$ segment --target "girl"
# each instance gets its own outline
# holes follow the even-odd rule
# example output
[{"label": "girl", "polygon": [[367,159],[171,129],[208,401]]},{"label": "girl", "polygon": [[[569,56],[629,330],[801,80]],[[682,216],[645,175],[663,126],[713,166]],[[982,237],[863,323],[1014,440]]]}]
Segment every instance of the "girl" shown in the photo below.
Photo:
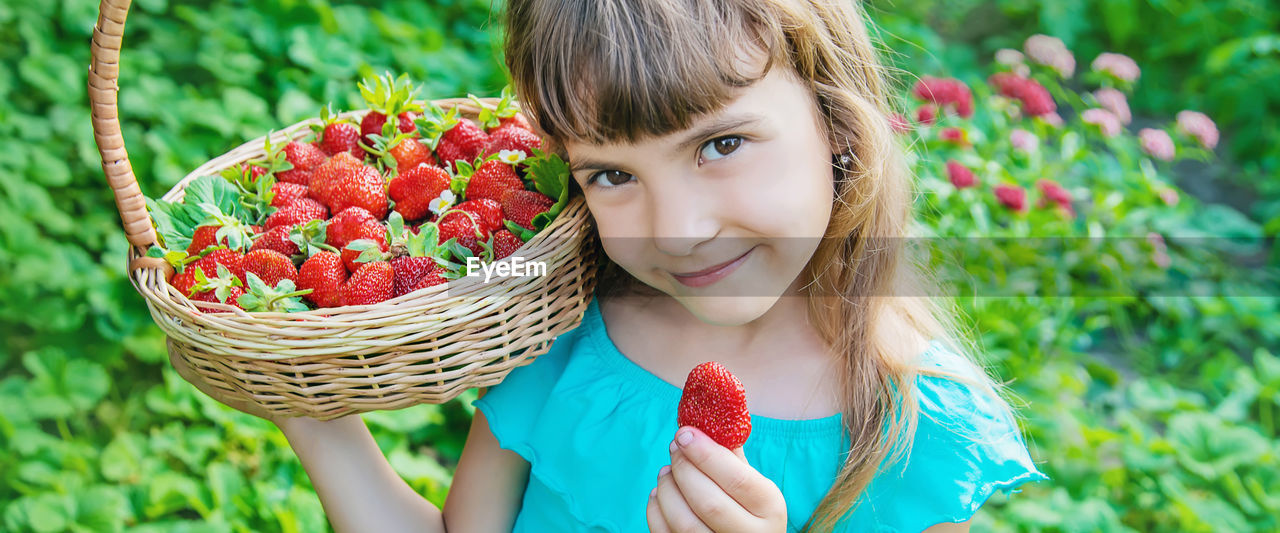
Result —
[{"label": "girl", "polygon": [[[457,533],[582,531],[617,532],[967,531],[967,522],[993,492],[1046,478],[1033,464],[1007,404],[957,341],[945,312],[918,296],[925,285],[901,247],[909,222],[909,178],[889,123],[885,82],[860,9],[849,0],[732,0],[710,1],[508,0],[505,57],[527,116],[553,149],[571,163],[574,193],[584,195],[597,227],[604,256],[600,286],[579,327],[557,339],[551,349],[482,396],[443,512],[412,491],[387,464],[360,418],[275,420],[301,459],[337,532],[445,531]],[[748,392],[753,430],[744,447],[728,451],[694,428],[676,428],[676,408],[687,371],[704,360],[718,360],[739,377]]]}]

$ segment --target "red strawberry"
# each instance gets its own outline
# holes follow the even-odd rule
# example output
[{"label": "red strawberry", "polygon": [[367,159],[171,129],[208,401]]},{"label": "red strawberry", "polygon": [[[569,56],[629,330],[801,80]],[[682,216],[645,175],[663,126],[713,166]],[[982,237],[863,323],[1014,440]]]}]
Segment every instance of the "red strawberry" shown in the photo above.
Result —
[{"label": "red strawberry", "polygon": [[243,255],[238,252],[224,248],[211,251],[198,260],[186,268],[200,268],[208,277],[217,276],[217,265],[223,265],[237,278],[243,283],[244,277]]},{"label": "red strawberry", "polygon": [[416,125],[412,122],[422,107],[414,101],[417,90],[405,73],[398,78],[393,78],[389,72],[385,76],[363,81],[358,85],[363,98],[371,110],[362,118],[361,125],[362,143],[367,146],[373,146],[371,136],[383,134],[384,126],[389,116],[396,115],[396,131],[403,133],[416,133]]},{"label": "red strawberry", "polygon": [[[486,198],[500,202],[503,194],[510,190],[524,190],[524,183],[511,165],[496,159],[491,159],[485,161],[471,173],[468,179],[465,194],[467,200]],[[466,175],[465,168],[462,175]]]},{"label": "red strawberry", "polygon": [[[274,195],[270,203],[271,206],[279,208],[284,207],[299,199],[308,197],[309,193],[309,187],[304,183],[300,184],[296,183],[277,182],[272,188]],[[308,172],[308,179],[311,174]]]},{"label": "red strawberry", "polygon": [[525,243],[517,236],[506,229],[501,229],[493,234],[493,256],[492,260],[499,260],[509,256],[521,247]]},{"label": "red strawberry", "polygon": [[384,218],[388,209],[388,200],[386,190],[386,182],[375,168],[362,164],[341,167],[334,177],[335,181],[330,183],[329,200],[328,205],[336,213],[353,206],[362,207],[378,219]]},{"label": "red strawberry", "polygon": [[325,243],[340,250],[352,241],[361,237],[360,228],[368,224],[379,224],[378,219],[364,208],[353,206],[339,212],[330,219],[327,224]]},{"label": "red strawberry", "polygon": [[319,148],[312,144],[295,141],[291,141],[284,146],[286,160],[292,165],[291,169],[277,173],[276,177],[279,182],[307,185],[309,180],[311,171],[324,162],[327,158],[326,154]]},{"label": "red strawberry", "polygon": [[299,253],[299,248],[290,238],[290,234],[295,225],[283,225],[272,228],[258,238],[251,247],[250,252],[262,250],[273,250],[287,257],[291,257]]},{"label": "red strawberry", "polygon": [[[196,228],[194,232],[190,243],[187,249],[188,255],[197,255],[207,247],[217,245],[216,232],[223,226],[217,225],[203,225]],[[226,239],[224,238],[221,244],[226,245]]]},{"label": "red strawberry", "polygon": [[434,164],[435,160],[431,152],[430,148],[413,138],[405,138],[387,150],[395,160],[397,164],[397,168],[400,172],[404,169],[411,169],[423,164]]},{"label": "red strawberry", "polygon": [[498,127],[494,128],[489,131],[494,131],[509,127],[517,127],[532,132],[533,128],[523,114],[518,113],[510,117],[504,117],[500,119],[500,123]]},{"label": "red strawberry", "polygon": [[[361,140],[366,146],[372,146],[370,135],[380,135],[386,122],[388,117],[380,111],[371,111],[363,117],[360,127],[362,137]],[[412,134],[416,131],[416,126],[413,121],[417,114],[405,110],[397,115],[397,131],[401,133]]]},{"label": "red strawberry", "polygon": [[406,220],[419,220],[427,217],[430,213],[429,205],[430,201],[440,196],[441,192],[450,188],[450,177],[442,168],[432,165],[421,165],[407,170],[402,169],[400,173],[391,179],[388,189],[389,196],[396,202],[395,210],[401,214]]},{"label": "red strawberry", "polygon": [[461,245],[472,251],[474,255],[480,256],[483,250],[481,241],[487,240],[489,235],[485,232],[479,222],[479,217],[467,212],[452,209],[443,215],[438,222],[439,232],[438,242],[443,243],[452,238]]},{"label": "red strawberry", "polygon": [[346,168],[357,166],[362,163],[345,151],[329,159],[314,170],[309,184],[311,196],[325,205],[330,205],[330,198],[340,176],[349,172]]},{"label": "red strawberry", "polygon": [[504,212],[502,206],[499,202],[486,198],[468,200],[453,207],[460,210],[469,212],[476,215],[481,228],[484,233],[491,233],[503,227],[503,216]]},{"label": "red strawberry", "polygon": [[458,117],[459,108],[455,107],[446,112],[438,106],[430,105],[427,109],[419,129],[423,142],[434,149],[442,167],[456,170],[455,160],[473,161],[480,153],[488,142],[488,134],[474,123],[467,119]]},{"label": "red strawberry", "polygon": [[374,222],[370,225],[363,225],[357,230],[359,234],[356,238],[350,241],[340,249],[342,258],[345,265],[349,272],[355,272],[362,264],[356,261],[362,253],[361,250],[352,248],[350,245],[359,241],[371,241],[376,244],[379,250],[385,254],[389,249],[386,239],[386,228],[379,223]]},{"label": "red strawberry", "polygon": [[221,301],[217,298],[216,291],[212,290],[201,291],[196,293],[191,299],[195,301],[199,301],[215,303],[223,303],[234,306],[238,308],[240,307],[237,301],[240,296],[244,294],[244,288],[237,286],[233,286],[228,289],[229,293],[225,301]]},{"label": "red strawberry", "polygon": [[688,375],[678,407],[678,426],[694,426],[723,446],[731,450],[740,447],[746,442],[751,430],[751,420],[742,383],[722,365],[716,362],[705,362],[694,367]]},{"label": "red strawberry", "polygon": [[519,190],[507,191],[503,196],[501,204],[503,215],[520,226],[530,229],[534,228],[532,221],[535,216],[549,210],[555,204],[555,200],[536,191]]},{"label": "red strawberry", "polygon": [[514,125],[505,127],[500,127],[492,131],[489,137],[489,141],[480,154],[485,157],[492,154],[497,154],[504,150],[521,151],[528,157],[533,157],[532,149],[541,147],[541,139],[531,131]]},{"label": "red strawberry", "polygon": [[169,283],[184,296],[189,297],[192,295],[192,288],[196,285],[196,280],[194,274],[194,268],[189,266],[181,273],[177,273],[170,279]]},{"label": "red strawberry", "polygon": [[267,249],[252,251],[245,255],[243,262],[245,271],[254,273],[269,287],[274,287],[282,279],[287,279],[297,282],[297,271],[289,257],[276,251]]},{"label": "red strawberry", "polygon": [[278,210],[267,218],[265,226],[267,230],[281,226],[290,226],[313,220],[325,220],[328,216],[328,210],[319,202],[311,198],[302,198],[295,201]]},{"label": "red strawberry", "polygon": [[346,152],[360,160],[364,159],[364,150],[359,145],[360,133],[354,124],[342,121],[336,121],[327,124],[322,131],[319,143],[319,148],[329,155],[335,155],[339,153]]},{"label": "red strawberry", "polygon": [[305,261],[299,270],[297,282],[297,288],[301,290],[310,289],[314,291],[303,297],[320,307],[337,307],[341,305],[340,294],[340,288],[347,279],[347,272],[339,255],[333,252],[321,251]]},{"label": "red strawberry", "polygon": [[394,273],[391,264],[385,261],[377,261],[362,264],[340,288],[340,299],[343,305],[366,305],[375,304],[392,298]]},{"label": "red strawberry", "polygon": [[390,263],[394,271],[393,297],[398,297],[418,289],[447,282],[446,278],[441,276],[446,270],[437,264],[434,259],[427,257],[414,257],[406,256],[392,259]]}]

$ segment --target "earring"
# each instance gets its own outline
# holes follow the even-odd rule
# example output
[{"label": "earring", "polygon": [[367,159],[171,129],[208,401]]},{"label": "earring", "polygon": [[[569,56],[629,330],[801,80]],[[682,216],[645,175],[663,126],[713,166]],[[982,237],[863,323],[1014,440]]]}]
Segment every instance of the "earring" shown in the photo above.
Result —
[{"label": "earring", "polygon": [[839,154],[833,154],[833,165],[839,174],[836,181],[842,181],[847,178],[847,175],[850,170],[853,163],[853,158],[846,153]]}]

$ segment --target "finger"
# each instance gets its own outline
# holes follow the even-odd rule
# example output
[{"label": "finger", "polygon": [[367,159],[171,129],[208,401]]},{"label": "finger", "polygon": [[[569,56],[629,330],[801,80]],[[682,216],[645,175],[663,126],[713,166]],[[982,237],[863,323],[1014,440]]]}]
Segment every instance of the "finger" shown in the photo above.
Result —
[{"label": "finger", "polygon": [[657,492],[656,487],[650,494],[646,510],[646,517],[649,529],[651,533],[671,533],[661,512],[656,495]]},{"label": "finger", "polygon": [[[733,452],[714,441],[704,433],[690,425],[681,428],[677,434],[677,440],[681,453],[695,466],[743,508],[755,516],[762,518],[786,512],[777,508],[782,499],[776,484],[750,466],[745,459],[745,455]],[[685,430],[689,432],[690,438],[687,443],[679,443],[681,435]]]},{"label": "finger", "polygon": [[656,499],[664,521],[670,530],[677,533],[711,533],[710,529],[702,522],[689,506],[684,495],[676,485],[669,468],[664,468],[658,478]]},{"label": "finger", "polygon": [[[685,457],[681,450],[677,448],[672,454],[671,473],[677,487],[683,494],[687,495],[686,502],[699,519],[714,531],[750,531],[761,519],[753,515],[731,497],[719,486]],[[743,461],[740,468],[750,468]]]}]

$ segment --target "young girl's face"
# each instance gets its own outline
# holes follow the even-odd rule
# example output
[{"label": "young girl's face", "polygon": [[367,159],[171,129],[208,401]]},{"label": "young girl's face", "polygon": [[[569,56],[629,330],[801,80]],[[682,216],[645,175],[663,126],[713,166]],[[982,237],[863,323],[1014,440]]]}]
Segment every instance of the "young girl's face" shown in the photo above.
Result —
[{"label": "young girl's face", "polygon": [[[608,257],[639,280],[673,297],[703,322],[726,326],[746,324],[766,313],[781,296],[798,294],[798,277],[819,244],[829,221],[834,197],[832,151],[823,134],[819,113],[811,93],[789,68],[773,68],[763,79],[738,91],[735,98],[718,111],[697,118],[689,129],[631,143],[596,145],[565,142],[573,179],[581,186]],[[726,265],[710,275],[689,275]]]}]

